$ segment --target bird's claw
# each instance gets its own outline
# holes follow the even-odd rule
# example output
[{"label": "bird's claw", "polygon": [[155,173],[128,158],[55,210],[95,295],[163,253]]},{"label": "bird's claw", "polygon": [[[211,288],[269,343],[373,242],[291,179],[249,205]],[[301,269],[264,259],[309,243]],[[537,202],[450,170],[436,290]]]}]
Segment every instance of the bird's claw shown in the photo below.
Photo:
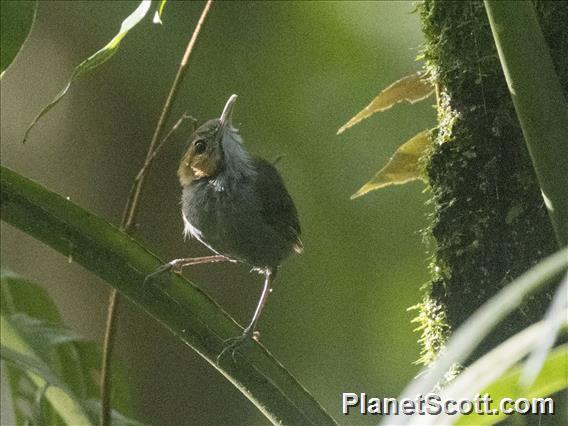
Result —
[{"label": "bird's claw", "polygon": [[158,267],[155,271],[146,276],[142,284],[145,285],[150,281],[162,274],[171,271],[177,273],[181,273],[181,266],[177,260],[174,260]]},{"label": "bird's claw", "polygon": [[233,362],[236,363],[235,355],[241,347],[251,343],[252,340],[258,341],[260,333],[257,331],[252,332],[247,329],[239,336],[227,339],[223,343],[223,348],[215,360],[218,365],[223,356],[230,351]]}]

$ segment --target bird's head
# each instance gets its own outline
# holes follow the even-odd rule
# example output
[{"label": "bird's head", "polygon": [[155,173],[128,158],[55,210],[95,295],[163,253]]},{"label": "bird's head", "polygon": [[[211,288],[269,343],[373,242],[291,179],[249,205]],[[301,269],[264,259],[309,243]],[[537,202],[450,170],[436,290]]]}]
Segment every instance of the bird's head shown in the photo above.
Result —
[{"label": "bird's head", "polygon": [[182,186],[188,185],[194,180],[205,178],[216,178],[223,170],[236,171],[248,162],[248,155],[242,146],[242,140],[237,130],[232,125],[232,113],[238,96],[233,94],[226,103],[220,118],[207,121],[192,134],[189,144],[183,156],[177,173]]}]

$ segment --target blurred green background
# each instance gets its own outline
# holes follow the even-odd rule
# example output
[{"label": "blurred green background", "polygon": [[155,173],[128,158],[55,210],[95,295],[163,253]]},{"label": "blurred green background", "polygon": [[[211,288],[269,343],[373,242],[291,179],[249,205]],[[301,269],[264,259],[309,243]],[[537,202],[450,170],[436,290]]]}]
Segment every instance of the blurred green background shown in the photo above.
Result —
[{"label": "blurred green background", "polygon": [[[260,324],[262,341],[341,424],[375,424],[378,418],[340,414],[341,392],[362,392],[381,397],[395,397],[420,369],[414,363],[419,351],[408,307],[421,300],[420,286],[427,280],[427,253],[420,232],[427,222],[426,196],[420,183],[384,189],[351,202],[348,198],[381,167],[400,144],[435,123],[432,102],[399,106],[363,122],[338,137],[335,131],[364,106],[386,85],[421,68],[415,60],[423,39],[413,2],[216,2],[206,22],[172,117],[187,111],[202,121],[219,115],[229,94],[239,94],[235,117],[250,151],[269,159],[284,155],[278,166],[299,209],[306,253],[286,261]],[[138,2],[77,1],[73,2],[40,2],[32,35],[1,83],[1,117],[2,163],[117,224],[132,181],[140,167],[160,111],[203,3],[168,1],[161,26],[153,25],[149,16],[125,38],[118,54],[94,73],[77,82],[66,99],[39,123],[25,146],[20,143],[26,124],[63,87],[74,66],[108,42]],[[116,349],[133,386],[134,404],[131,416],[153,424],[267,424],[255,408],[220,375],[132,304],[123,303]],[[102,341],[109,286],[82,268],[2,222],[2,265],[45,286],[58,304],[67,323],[87,337]],[[185,142],[182,136],[163,149],[152,170],[141,205],[136,236],[164,259],[207,253],[197,241],[183,242],[176,169]],[[248,322],[260,292],[261,277],[235,265],[209,265],[189,270],[186,275],[210,294],[241,323]]]}]

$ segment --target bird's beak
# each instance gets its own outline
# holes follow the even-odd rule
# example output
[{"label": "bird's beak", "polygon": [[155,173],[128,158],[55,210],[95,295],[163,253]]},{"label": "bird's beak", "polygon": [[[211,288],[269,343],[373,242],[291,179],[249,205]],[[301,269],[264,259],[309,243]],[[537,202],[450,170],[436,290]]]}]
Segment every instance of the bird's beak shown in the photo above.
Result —
[{"label": "bird's beak", "polygon": [[231,123],[234,106],[238,97],[236,94],[231,95],[226,104],[220,118],[220,129],[219,133],[221,136],[225,134],[225,132]]}]

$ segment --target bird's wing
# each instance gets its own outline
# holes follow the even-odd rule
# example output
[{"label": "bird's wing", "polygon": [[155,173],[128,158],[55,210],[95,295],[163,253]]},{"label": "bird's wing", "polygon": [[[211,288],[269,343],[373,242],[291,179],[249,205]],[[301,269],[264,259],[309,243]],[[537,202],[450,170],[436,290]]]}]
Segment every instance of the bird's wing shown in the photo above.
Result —
[{"label": "bird's wing", "polygon": [[301,230],[296,208],[288,192],[285,187],[282,179],[275,167],[267,161],[256,157],[254,160],[258,174],[257,181],[257,189],[262,201],[262,213],[266,222],[273,226],[273,228],[292,244],[294,250],[300,254],[303,250],[303,245],[300,239]]}]

